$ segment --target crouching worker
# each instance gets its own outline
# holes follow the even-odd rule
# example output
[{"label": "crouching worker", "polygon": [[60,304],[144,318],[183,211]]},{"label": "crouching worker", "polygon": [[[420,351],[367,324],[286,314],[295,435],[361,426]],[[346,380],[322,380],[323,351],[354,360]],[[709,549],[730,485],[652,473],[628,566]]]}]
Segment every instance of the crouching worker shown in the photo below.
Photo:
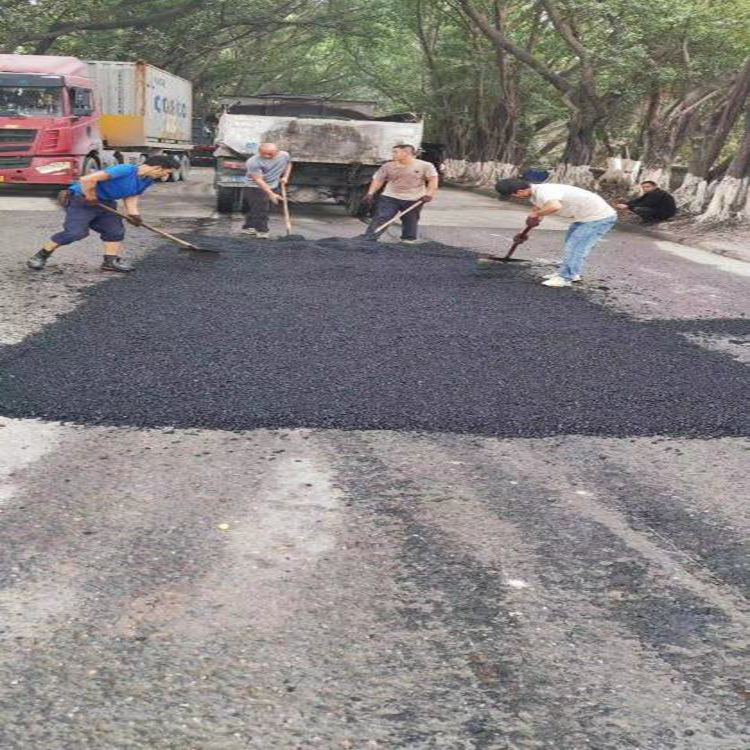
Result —
[{"label": "crouching worker", "polygon": [[641,183],[642,194],[638,198],[625,202],[617,203],[616,208],[631,211],[642,219],[643,224],[653,224],[671,219],[677,212],[677,207],[673,196],[668,192],[658,187],[655,182],[648,180]]},{"label": "crouching worker", "polygon": [[564,256],[557,273],[550,275],[542,284],[552,287],[569,287],[574,282],[580,281],[585,260],[594,247],[616,224],[617,215],[613,208],[599,195],[581,188],[569,185],[549,183],[533,185],[523,179],[502,179],[497,182],[496,189],[501,196],[508,197],[528,198],[532,204],[532,209],[527,219],[527,225],[533,227],[539,225],[544,217],[555,214],[572,219],[565,238]]},{"label": "crouching worker", "polygon": [[104,254],[101,270],[109,272],[129,272],[133,267],[121,258],[122,242],[125,232],[122,218],[109,212],[101,206],[117,209],[117,200],[122,199],[129,223],[137,227],[143,223],[138,210],[138,197],[156,182],[168,176],[179,166],[171,157],[164,155],[151,155],[140,165],[119,164],[84,176],[70,187],[64,200],[66,212],[63,229],[54,235],[27,263],[28,267],[40,271],[57,248],[85,238],[92,229],[99,234],[104,244]]},{"label": "crouching worker", "polygon": [[393,148],[393,160],[382,165],[375,174],[363,202],[365,206],[373,206],[377,192],[384,189],[377,202],[373,218],[364,236],[367,240],[376,240],[378,236],[378,228],[395,217],[399,213],[414,207],[409,213],[404,215],[401,221],[402,228],[401,241],[406,244],[417,243],[419,216],[423,205],[433,200],[439,185],[439,175],[433,164],[416,158],[416,150],[412,145],[402,144]]}]

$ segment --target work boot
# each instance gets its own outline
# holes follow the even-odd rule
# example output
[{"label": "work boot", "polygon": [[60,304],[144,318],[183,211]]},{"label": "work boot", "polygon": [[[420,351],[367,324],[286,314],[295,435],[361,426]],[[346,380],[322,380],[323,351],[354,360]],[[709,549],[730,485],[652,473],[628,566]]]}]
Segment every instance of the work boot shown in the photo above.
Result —
[{"label": "work boot", "polygon": [[27,265],[30,269],[37,270],[43,270],[47,261],[53,252],[49,252],[41,248],[38,252],[27,261]]},{"label": "work boot", "polygon": [[104,259],[101,268],[102,271],[111,272],[119,272],[124,273],[134,271],[132,265],[122,259],[121,257],[112,255],[104,255]]}]

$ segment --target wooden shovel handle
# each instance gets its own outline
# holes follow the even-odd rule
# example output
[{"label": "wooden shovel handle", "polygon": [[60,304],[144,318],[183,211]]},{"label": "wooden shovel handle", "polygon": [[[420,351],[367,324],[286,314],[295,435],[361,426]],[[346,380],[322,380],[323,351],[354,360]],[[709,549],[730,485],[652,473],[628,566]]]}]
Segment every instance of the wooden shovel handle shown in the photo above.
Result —
[{"label": "wooden shovel handle", "polygon": [[281,185],[281,189],[283,208],[284,218],[288,235],[291,234],[292,228],[291,220],[288,203],[288,198],[287,193],[286,186],[282,181]]},{"label": "wooden shovel handle", "polygon": [[[140,226],[154,233],[172,241],[182,246],[193,249],[194,245],[164,231],[143,222]],[[100,203],[97,206],[110,213],[117,215],[127,221],[129,216]]]},{"label": "wooden shovel handle", "polygon": [[400,212],[395,216],[387,222],[382,225],[375,230],[375,234],[379,233],[400,219],[405,215],[412,211],[418,207],[424,205],[424,202],[421,200],[417,200],[416,202],[406,209]]}]

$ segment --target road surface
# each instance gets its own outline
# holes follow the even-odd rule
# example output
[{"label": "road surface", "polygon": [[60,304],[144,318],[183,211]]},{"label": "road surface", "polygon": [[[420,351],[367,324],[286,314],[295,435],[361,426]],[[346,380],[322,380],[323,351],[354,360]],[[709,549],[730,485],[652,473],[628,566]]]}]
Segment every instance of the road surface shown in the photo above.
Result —
[{"label": "road surface", "polygon": [[[239,220],[215,217],[207,177],[199,171],[192,185],[160,187],[145,200],[144,215],[226,251],[216,262],[178,253],[140,231],[128,232],[139,270],[129,278],[101,279],[94,239],[63,251],[43,274],[22,266],[60,219],[48,199],[0,195],[5,250],[0,255],[0,576],[0,746],[5,750],[280,750],[288,748],[546,750],[743,750],[749,746],[750,659],[747,365],[750,346],[749,264],[630,234],[615,233],[596,251],[581,289],[547,290],[536,283],[557,257],[564,224],[549,220],[518,253],[534,262],[525,267],[477,273],[469,249],[502,253],[524,213],[485,197],[447,189],[425,212],[423,237],[451,246],[348,248],[328,242],[301,247],[251,242],[238,235]],[[296,231],[313,240],[359,234],[363,225],[330,207],[296,211]]]}]

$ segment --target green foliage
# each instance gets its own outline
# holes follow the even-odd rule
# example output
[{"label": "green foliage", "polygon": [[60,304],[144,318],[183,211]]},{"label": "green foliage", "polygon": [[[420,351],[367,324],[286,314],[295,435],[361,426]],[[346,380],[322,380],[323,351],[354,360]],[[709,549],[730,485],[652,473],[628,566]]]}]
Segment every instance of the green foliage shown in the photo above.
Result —
[{"label": "green foliage", "polygon": [[[384,109],[423,112],[427,117],[429,138],[447,143],[454,157],[552,163],[561,153],[572,104],[549,80],[511,53],[501,51],[463,11],[458,0],[143,0],[7,0],[0,7],[0,51],[45,54],[70,54],[89,59],[143,59],[193,80],[200,108],[208,111],[217,95],[269,92],[307,93],[379,100]],[[640,151],[647,131],[669,123],[668,112],[695,93],[727,88],[750,48],[750,0],[576,0],[473,0],[473,7],[544,68],[579,90],[587,64],[592,68],[596,100],[605,112],[596,125],[599,145]],[[548,10],[554,8],[584,51],[585,59],[553,22]],[[715,97],[700,105],[690,125],[704,121],[719,100]],[[647,122],[647,102],[658,95],[657,122]],[[728,143],[737,141],[736,130]]]}]

